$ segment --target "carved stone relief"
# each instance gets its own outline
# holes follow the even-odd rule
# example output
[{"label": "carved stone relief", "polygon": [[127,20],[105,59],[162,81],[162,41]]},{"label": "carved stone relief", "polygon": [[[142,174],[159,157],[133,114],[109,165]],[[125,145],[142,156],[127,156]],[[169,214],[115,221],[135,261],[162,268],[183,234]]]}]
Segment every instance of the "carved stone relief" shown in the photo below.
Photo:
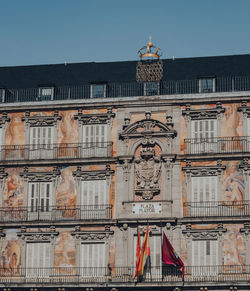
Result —
[{"label": "carved stone relief", "polygon": [[136,186],[135,193],[142,196],[145,200],[149,200],[153,198],[154,195],[159,194],[160,190],[158,182],[161,174],[161,161],[159,157],[155,156],[155,151],[153,147],[147,146],[143,146],[140,151],[140,157],[135,159],[134,162],[136,181]]}]

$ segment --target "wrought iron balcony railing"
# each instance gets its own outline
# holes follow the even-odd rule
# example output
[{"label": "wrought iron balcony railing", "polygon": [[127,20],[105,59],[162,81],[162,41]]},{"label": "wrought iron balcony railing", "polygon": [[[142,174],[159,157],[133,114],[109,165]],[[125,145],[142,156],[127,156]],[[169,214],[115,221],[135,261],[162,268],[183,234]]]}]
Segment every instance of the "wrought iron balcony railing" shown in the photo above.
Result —
[{"label": "wrought iron balcony railing", "polygon": [[53,144],[40,144],[32,145],[34,144],[18,145],[4,145],[0,146],[0,156],[1,160],[29,160],[52,159],[58,160],[63,159],[74,159],[102,157],[112,157],[112,142],[90,142],[88,143],[75,143]]},{"label": "wrought iron balcony railing", "polygon": [[[53,268],[4,268],[0,269],[0,283],[18,284],[33,283],[51,284],[52,283],[73,283],[78,284],[83,283],[91,283],[95,284],[100,283],[134,283],[138,280],[134,279],[135,269],[134,267],[95,268],[93,267],[86,268],[62,267],[55,267]],[[238,282],[249,282],[250,278],[250,265],[216,265],[214,266],[186,266],[185,269],[184,283],[201,282]],[[182,282],[182,273],[176,269],[171,267],[158,267],[152,267],[150,272],[148,272],[142,282],[151,284],[156,283],[170,284],[172,282]]]},{"label": "wrought iron balcony railing", "polygon": [[212,217],[235,216],[250,216],[250,201],[248,200],[243,200],[241,201],[214,201],[192,202],[184,202],[184,216],[187,217]]},{"label": "wrought iron balcony railing", "polygon": [[4,207],[0,208],[0,222],[18,222],[41,221],[61,221],[84,220],[95,220],[108,219],[112,218],[112,205],[106,204],[101,205],[83,205],[74,207],[64,206],[25,207],[14,207],[16,208],[8,207]]},{"label": "wrought iron balcony railing", "polygon": [[6,103],[23,102],[45,101],[50,100],[59,100],[82,99],[99,98],[103,97],[107,98],[124,97],[155,95],[164,95],[187,94],[198,94],[216,92],[250,91],[250,76],[241,76],[239,77],[232,77],[216,78],[215,83],[215,88],[210,88],[205,90],[201,88],[200,81],[199,79],[193,80],[163,81],[159,82],[159,85],[154,87],[154,89],[148,90],[144,83],[131,82],[123,83],[111,83],[107,84],[104,92],[95,96],[92,96],[91,91],[91,85],[87,84],[87,85],[58,87],[53,88],[53,93],[46,95],[41,95],[40,88],[4,89],[4,93],[0,94],[0,102]]},{"label": "wrought iron balcony railing", "polygon": [[250,136],[245,136],[237,137],[239,136],[236,136],[232,137],[224,137],[202,138],[189,138],[184,140],[185,146],[185,154],[191,155],[200,154],[223,153],[239,153],[250,152]]}]

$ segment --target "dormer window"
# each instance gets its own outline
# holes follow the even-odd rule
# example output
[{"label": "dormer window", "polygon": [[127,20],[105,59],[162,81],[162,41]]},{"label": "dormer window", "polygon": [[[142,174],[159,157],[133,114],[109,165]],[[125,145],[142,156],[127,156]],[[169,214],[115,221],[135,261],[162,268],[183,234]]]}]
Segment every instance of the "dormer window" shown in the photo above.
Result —
[{"label": "dormer window", "polygon": [[4,100],[5,90],[0,88],[0,102],[4,102]]},{"label": "dormer window", "polygon": [[106,84],[92,84],[91,87],[91,98],[99,98],[106,97]]},{"label": "dormer window", "polygon": [[199,79],[199,92],[202,93],[208,93],[215,92],[215,78],[209,77],[211,78],[203,78]]},{"label": "dormer window", "polygon": [[53,98],[54,88],[52,87],[42,87],[40,88],[39,89],[39,100],[53,100]]},{"label": "dormer window", "polygon": [[148,96],[159,95],[159,82],[148,82],[144,83],[144,96]]}]

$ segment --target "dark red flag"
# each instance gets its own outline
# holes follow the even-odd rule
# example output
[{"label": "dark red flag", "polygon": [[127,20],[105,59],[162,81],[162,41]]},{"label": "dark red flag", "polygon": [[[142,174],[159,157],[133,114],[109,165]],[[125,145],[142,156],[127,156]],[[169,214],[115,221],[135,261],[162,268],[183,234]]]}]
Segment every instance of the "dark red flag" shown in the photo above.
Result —
[{"label": "dark red flag", "polygon": [[174,249],[168,239],[164,232],[163,233],[162,253],[162,261],[167,265],[172,265],[176,267],[177,269],[181,269],[183,280],[184,278],[184,264],[181,259],[176,253]]}]

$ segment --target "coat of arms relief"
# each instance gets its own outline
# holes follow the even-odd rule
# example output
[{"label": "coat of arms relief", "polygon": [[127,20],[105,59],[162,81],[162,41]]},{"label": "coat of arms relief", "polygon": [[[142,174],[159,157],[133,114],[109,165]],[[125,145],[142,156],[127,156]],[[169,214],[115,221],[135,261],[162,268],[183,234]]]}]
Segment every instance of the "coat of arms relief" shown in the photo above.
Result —
[{"label": "coat of arms relief", "polygon": [[159,179],[161,174],[161,161],[159,157],[155,156],[155,151],[153,147],[146,146],[141,148],[140,153],[140,157],[135,159],[134,162],[136,182],[136,186],[135,193],[137,195],[141,195],[143,199],[148,200],[152,199],[154,195],[156,195],[160,193],[159,183]]},{"label": "coat of arms relief", "polygon": [[119,134],[120,139],[124,141],[127,145],[127,151],[124,157],[124,161],[121,156],[120,160],[124,165],[124,171],[128,169],[129,165],[133,165],[134,179],[134,192],[136,196],[140,196],[145,200],[151,200],[156,195],[160,194],[162,169],[162,164],[166,160],[166,156],[171,154],[171,141],[177,134],[176,130],[174,130],[171,116],[166,115],[166,123],[164,123],[151,117],[151,112],[145,112],[145,119],[142,119],[130,124],[130,118],[128,117],[124,118],[125,123],[123,127],[123,131]]}]

